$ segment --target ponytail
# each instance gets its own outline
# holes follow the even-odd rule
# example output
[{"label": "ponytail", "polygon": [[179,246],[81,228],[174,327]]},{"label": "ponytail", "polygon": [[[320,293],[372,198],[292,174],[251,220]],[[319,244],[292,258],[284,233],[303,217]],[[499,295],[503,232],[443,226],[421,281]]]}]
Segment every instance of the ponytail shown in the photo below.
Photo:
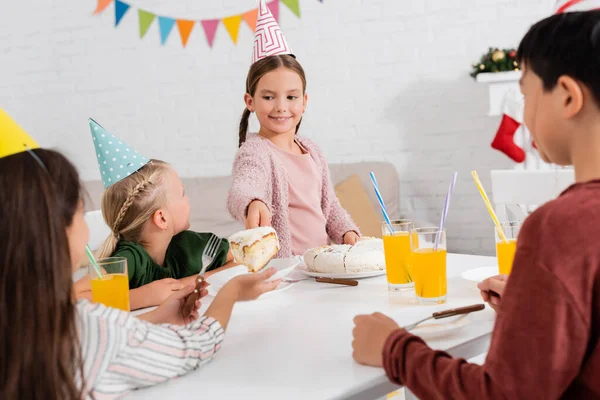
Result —
[{"label": "ponytail", "polygon": [[296,126],[295,134],[297,134],[299,130],[302,120],[302,116],[301,118]]},{"label": "ponytail", "polygon": [[241,147],[244,142],[245,142],[247,134],[249,117],[250,117],[250,111],[246,108],[243,113],[240,121],[239,130],[239,147]]},{"label": "ponytail", "polygon": [[115,234],[111,232],[111,233],[105,240],[99,249],[96,251],[95,256],[98,259],[100,259],[112,256],[112,255],[116,249],[119,240]]}]

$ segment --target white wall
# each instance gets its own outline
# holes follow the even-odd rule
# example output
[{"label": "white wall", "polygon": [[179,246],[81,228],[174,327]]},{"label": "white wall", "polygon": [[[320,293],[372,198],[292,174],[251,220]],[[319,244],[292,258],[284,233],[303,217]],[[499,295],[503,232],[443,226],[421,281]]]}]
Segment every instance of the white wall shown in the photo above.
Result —
[{"label": "white wall", "polygon": [[[492,225],[468,172],[475,168],[489,188],[489,169],[511,167],[509,160],[489,146],[500,119],[487,117],[486,88],[469,78],[470,65],[490,46],[515,46],[530,24],[551,13],[553,0],[489,0],[475,3],[462,0],[324,0],[301,0],[302,19],[298,19],[280,3],[281,27],[308,75],[309,105],[301,133],[317,140],[332,163],[382,159],[395,163],[402,178],[403,209],[425,219],[437,222],[453,170],[460,174],[448,219],[449,243],[454,251],[493,253]],[[92,16],[95,0],[72,2],[32,2],[3,0],[0,15],[0,104],[45,146],[57,146],[77,164],[84,179],[98,179],[93,147],[89,136],[87,117],[91,116],[146,155],[172,162],[183,176],[228,174],[236,150],[238,117],[243,109],[242,95],[252,47],[252,32],[243,24],[237,46],[232,43],[223,25],[219,27],[213,49],[207,46],[202,29],[196,25],[186,49],[182,49],[176,26],[164,48],[160,44],[157,20],[142,41],[139,37],[137,12],[131,9],[115,30],[113,4],[100,16]],[[131,0],[158,14],[197,19],[237,14],[255,6],[255,0],[202,1],[182,0]]]}]

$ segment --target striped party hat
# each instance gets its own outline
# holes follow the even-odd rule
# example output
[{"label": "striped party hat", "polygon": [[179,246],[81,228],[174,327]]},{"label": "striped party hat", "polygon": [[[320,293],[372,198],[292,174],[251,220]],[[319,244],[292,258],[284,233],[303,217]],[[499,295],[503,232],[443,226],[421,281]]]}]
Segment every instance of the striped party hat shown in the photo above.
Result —
[{"label": "striped party hat", "polygon": [[555,14],[558,14],[566,12],[585,11],[597,10],[600,9],[600,0],[558,0],[555,7]]},{"label": "striped party hat", "polygon": [[92,136],[97,156],[97,160],[103,184],[106,188],[132,174],[149,162],[149,159],[141,155],[125,142],[118,138],[108,132],[94,120],[90,118],[89,123]]},{"label": "striped party hat", "polygon": [[252,58],[252,64],[266,57],[270,56],[286,54],[293,55],[291,48],[288,44],[276,20],[269,9],[264,0],[260,0],[256,28],[255,33],[254,46]]}]

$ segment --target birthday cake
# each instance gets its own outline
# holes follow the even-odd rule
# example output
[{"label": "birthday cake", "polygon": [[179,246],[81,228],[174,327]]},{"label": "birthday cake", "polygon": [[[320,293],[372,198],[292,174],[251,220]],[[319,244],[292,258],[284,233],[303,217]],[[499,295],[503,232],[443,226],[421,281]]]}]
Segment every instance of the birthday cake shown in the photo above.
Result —
[{"label": "birthday cake", "polygon": [[235,262],[242,264],[248,267],[251,272],[256,272],[260,270],[276,255],[279,250],[279,241],[275,230],[270,227],[262,227],[239,232],[228,238]]},{"label": "birthday cake", "polygon": [[329,245],[311,249],[304,253],[304,260],[308,271],[327,274],[358,273],[385,270],[385,260],[383,248],[383,240],[376,238],[361,238],[354,246],[348,245]]}]

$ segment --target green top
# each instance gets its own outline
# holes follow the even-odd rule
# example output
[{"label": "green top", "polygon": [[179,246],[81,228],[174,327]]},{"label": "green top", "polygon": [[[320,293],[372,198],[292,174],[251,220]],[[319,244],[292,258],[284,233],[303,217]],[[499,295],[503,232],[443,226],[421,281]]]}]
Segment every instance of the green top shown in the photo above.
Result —
[{"label": "green top", "polygon": [[[127,258],[129,282],[130,290],[160,279],[167,278],[179,279],[197,274],[202,270],[202,254],[212,234],[208,233],[199,233],[191,231],[183,231],[173,237],[166,251],[164,267],[155,262],[141,244],[129,241],[119,241],[112,257],[123,257]],[[207,267],[207,271],[217,268],[225,264],[229,249],[228,239],[221,239],[220,247],[212,263]]]}]

